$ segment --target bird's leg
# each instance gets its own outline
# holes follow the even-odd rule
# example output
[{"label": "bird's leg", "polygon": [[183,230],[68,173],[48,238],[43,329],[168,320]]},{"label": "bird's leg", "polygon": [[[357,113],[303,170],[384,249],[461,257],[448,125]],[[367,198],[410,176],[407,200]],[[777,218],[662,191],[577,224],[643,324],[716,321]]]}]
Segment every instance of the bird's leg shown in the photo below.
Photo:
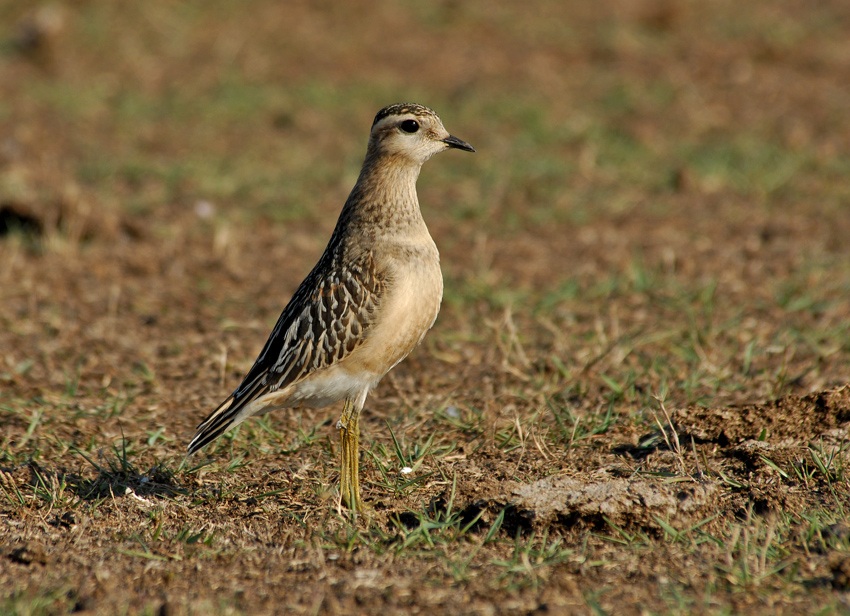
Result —
[{"label": "bird's leg", "polygon": [[341,455],[340,491],[343,501],[348,508],[355,512],[363,510],[360,496],[359,473],[359,422],[360,410],[353,399],[346,398],[342,414],[337,426],[340,431]]}]

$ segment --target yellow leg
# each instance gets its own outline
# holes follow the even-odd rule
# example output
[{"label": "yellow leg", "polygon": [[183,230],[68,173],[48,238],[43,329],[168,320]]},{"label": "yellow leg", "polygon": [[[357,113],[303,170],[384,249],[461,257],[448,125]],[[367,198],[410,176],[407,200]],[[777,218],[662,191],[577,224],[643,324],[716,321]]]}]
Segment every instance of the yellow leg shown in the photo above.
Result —
[{"label": "yellow leg", "polygon": [[362,504],[360,496],[359,471],[359,421],[360,409],[356,408],[353,400],[346,398],[341,418],[337,424],[340,431],[341,453],[341,463],[340,490],[343,501],[348,508],[356,512],[362,511]]}]

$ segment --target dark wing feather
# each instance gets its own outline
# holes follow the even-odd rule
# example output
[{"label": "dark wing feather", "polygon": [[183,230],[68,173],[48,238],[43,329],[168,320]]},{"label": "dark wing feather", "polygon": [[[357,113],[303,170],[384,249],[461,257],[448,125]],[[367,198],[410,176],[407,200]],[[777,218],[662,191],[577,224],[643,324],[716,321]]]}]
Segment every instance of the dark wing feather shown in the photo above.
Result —
[{"label": "dark wing feather", "polygon": [[371,254],[344,266],[327,252],[311,273],[301,284],[281,314],[266,344],[251,369],[233,393],[199,425],[195,436],[189,446],[189,453],[193,453],[213,440],[234,425],[240,412],[244,407],[264,394],[278,390],[298,381],[310,374],[339,361],[356,349],[368,336],[384,285],[384,280],[378,275]]}]

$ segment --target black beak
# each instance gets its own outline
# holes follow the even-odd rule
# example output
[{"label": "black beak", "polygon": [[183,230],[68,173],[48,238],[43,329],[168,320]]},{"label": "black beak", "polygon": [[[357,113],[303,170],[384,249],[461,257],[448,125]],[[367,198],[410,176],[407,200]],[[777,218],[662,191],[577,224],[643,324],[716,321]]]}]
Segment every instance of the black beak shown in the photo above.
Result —
[{"label": "black beak", "polygon": [[470,152],[475,152],[475,149],[470,144],[451,135],[442,141],[450,147],[459,149]]}]

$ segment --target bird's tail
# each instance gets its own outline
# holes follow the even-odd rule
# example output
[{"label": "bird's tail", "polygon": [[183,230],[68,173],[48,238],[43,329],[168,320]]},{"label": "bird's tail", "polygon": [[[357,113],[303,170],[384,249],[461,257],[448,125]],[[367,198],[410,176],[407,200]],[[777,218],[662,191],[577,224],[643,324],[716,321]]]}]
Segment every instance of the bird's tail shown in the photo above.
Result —
[{"label": "bird's tail", "polygon": [[238,412],[244,408],[244,404],[233,405],[235,396],[231,395],[218,406],[198,427],[195,434],[188,447],[188,454],[193,454],[220,436],[226,431],[242,422],[247,416]]}]

